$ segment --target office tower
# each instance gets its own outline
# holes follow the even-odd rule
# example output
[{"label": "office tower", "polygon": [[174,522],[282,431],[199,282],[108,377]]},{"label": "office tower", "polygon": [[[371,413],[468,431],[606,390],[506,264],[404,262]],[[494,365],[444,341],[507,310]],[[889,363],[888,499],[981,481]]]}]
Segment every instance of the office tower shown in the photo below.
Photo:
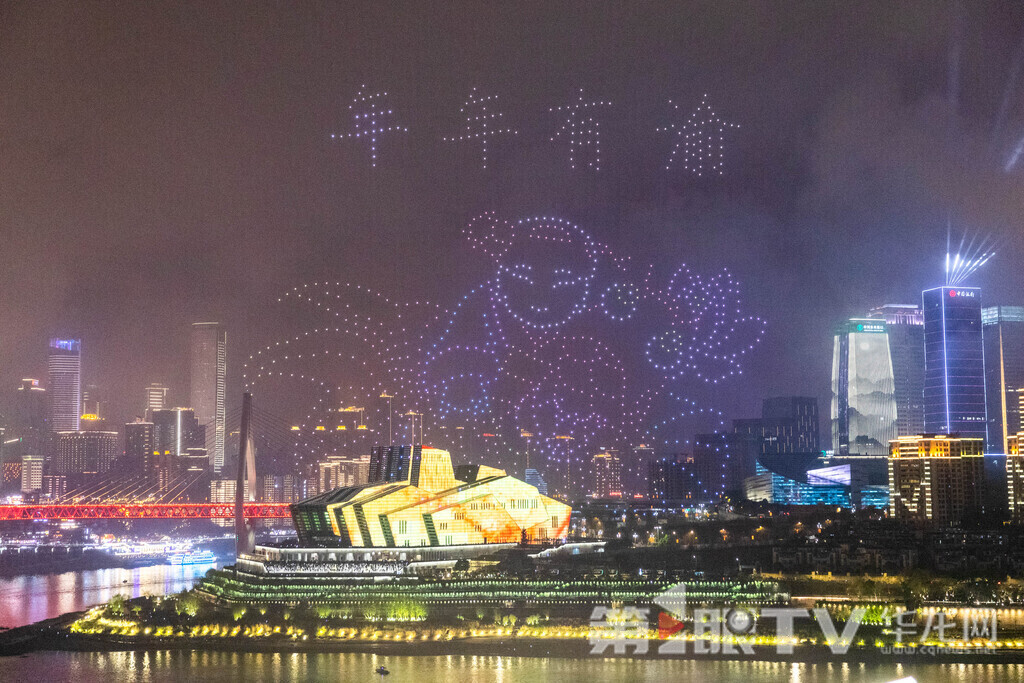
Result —
[{"label": "office tower", "polygon": [[648,474],[649,496],[652,501],[670,505],[680,505],[692,500],[693,484],[693,458],[683,454],[660,458],[649,461],[648,466]]},{"label": "office tower", "polygon": [[761,418],[733,420],[733,432],[743,434],[754,440],[758,462],[772,472],[780,472],[792,477],[801,476],[821,455],[819,421],[817,399],[813,397],[774,397],[763,400]]},{"label": "office tower", "polygon": [[886,321],[856,318],[844,323],[835,334],[832,373],[831,424],[833,449],[836,454],[887,455],[890,441],[898,436],[894,373]]},{"label": "office tower", "polygon": [[982,308],[982,324],[984,349],[987,425],[987,453],[1007,453],[1006,439],[1020,431],[1020,412],[1018,396],[1018,389],[1024,388],[1024,306],[994,306]]},{"label": "office tower", "polygon": [[592,457],[592,475],[593,479],[592,496],[598,499],[622,498],[622,463],[617,450],[609,449],[597,454]]},{"label": "office tower", "polygon": [[21,490],[23,494],[38,493],[42,488],[42,484],[44,461],[44,457],[40,455],[23,455],[21,461]]},{"label": "office tower", "polygon": [[533,468],[527,468],[524,473],[524,481],[531,486],[535,487],[543,495],[547,495],[548,490],[548,486],[538,470]]},{"label": "office tower", "polygon": [[81,413],[95,416],[98,418],[106,418],[106,413],[105,401],[102,397],[100,388],[94,384],[82,386],[81,403]]},{"label": "office tower", "polygon": [[15,408],[9,438],[21,438],[22,453],[43,453],[49,436],[49,413],[47,392],[41,387],[38,379],[26,378],[19,383],[15,399]]},{"label": "office tower", "polygon": [[83,476],[99,474],[107,472],[119,454],[118,443],[118,433],[109,431],[61,432],[58,435],[57,454],[53,473],[67,475],[71,481],[81,481]]},{"label": "office tower", "polygon": [[1012,521],[1017,524],[1024,522],[1024,456],[1020,452],[1019,446],[1024,440],[1024,432],[1018,432],[1018,434],[1010,435],[1007,440],[1007,456],[1005,460],[1005,467],[1006,489],[1009,516]]},{"label": "office tower", "polygon": [[763,444],[763,452],[773,454],[816,452],[820,451],[820,434],[817,398],[813,397],[786,396],[763,399],[762,410],[762,420],[769,425],[778,425],[780,430],[773,439],[766,440]]},{"label": "office tower", "polygon": [[178,457],[184,457],[188,448],[204,448],[206,443],[205,432],[192,408],[177,408],[154,411],[152,415],[152,422],[154,426],[154,450],[162,452],[168,452]]},{"label": "office tower", "polygon": [[148,472],[152,470],[152,460],[156,446],[155,437],[155,427],[153,423],[145,421],[137,417],[135,421],[125,425],[125,446],[124,451],[125,455],[126,469],[132,472]]},{"label": "office tower", "polygon": [[80,427],[81,403],[81,340],[52,338],[49,344],[48,369],[50,404],[50,428],[55,432],[78,431]]},{"label": "office tower", "polygon": [[153,411],[167,409],[169,387],[156,383],[152,383],[146,388],[145,395],[145,417],[150,418]]},{"label": "office tower", "polygon": [[64,475],[42,475],[41,495],[51,500],[58,500],[62,498],[66,495],[68,488],[68,478]]},{"label": "office tower", "polygon": [[210,442],[207,446],[211,454],[211,466],[214,472],[220,473],[224,466],[225,451],[226,391],[226,331],[216,322],[193,323],[191,334],[191,405],[200,424],[206,427],[206,434]]},{"label": "office tower", "polygon": [[326,458],[318,464],[319,472],[319,491],[324,492],[341,487],[348,487],[361,485],[368,482],[371,456],[363,456],[356,458],[332,455]]},{"label": "office tower", "polygon": [[888,304],[871,310],[868,318],[885,320],[893,373],[897,420],[897,436],[920,435],[924,430],[924,410],[923,397],[924,375],[924,317],[920,307],[912,304]]},{"label": "office tower", "polygon": [[889,491],[889,516],[895,519],[938,524],[956,524],[981,511],[984,483],[984,439],[980,437],[960,438],[943,435],[901,437],[891,442],[888,463]]},{"label": "office tower", "polygon": [[981,312],[981,294],[978,288],[944,286],[923,291],[923,302],[925,349],[925,381],[924,386],[925,432],[939,434],[956,434],[962,437],[986,439],[986,410]]},{"label": "office tower", "polygon": [[716,433],[697,434],[694,439],[693,468],[696,482],[693,495],[695,503],[711,502],[739,492],[741,499],[745,477],[754,476],[757,459],[761,448],[760,438],[750,433]]}]

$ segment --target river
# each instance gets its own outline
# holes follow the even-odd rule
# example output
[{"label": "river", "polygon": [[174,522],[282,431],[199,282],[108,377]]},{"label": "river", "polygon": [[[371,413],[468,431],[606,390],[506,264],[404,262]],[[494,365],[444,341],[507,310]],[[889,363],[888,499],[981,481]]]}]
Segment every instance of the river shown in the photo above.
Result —
[{"label": "river", "polygon": [[[543,681],[601,683],[881,683],[912,675],[920,683],[991,683],[1024,680],[1024,666],[960,665],[923,665],[787,664],[748,661],[644,660],[585,658],[580,659],[464,656],[382,657],[370,654],[333,653],[317,654],[151,651],[143,652],[86,653],[44,652],[0,661],[0,678],[8,682],[72,681],[76,683],[126,681],[162,683],[173,681],[315,681],[411,683],[538,683]],[[383,663],[392,673],[384,679],[373,671]]]},{"label": "river", "polygon": [[130,569],[117,568],[67,572],[58,574],[28,575],[0,579],[0,626],[14,627],[36,622],[70,612],[83,610],[94,605],[107,602],[114,594],[120,593],[130,597],[146,595],[163,595],[188,589],[214,564],[186,566],[157,565]]}]

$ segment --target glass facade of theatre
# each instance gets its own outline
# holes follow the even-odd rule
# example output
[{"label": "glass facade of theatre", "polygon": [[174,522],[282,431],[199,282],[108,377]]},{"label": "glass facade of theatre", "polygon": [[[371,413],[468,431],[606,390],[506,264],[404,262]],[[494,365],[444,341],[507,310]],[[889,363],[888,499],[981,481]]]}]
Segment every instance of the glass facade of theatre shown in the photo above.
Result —
[{"label": "glass facade of theatre", "polygon": [[925,377],[924,392],[925,414],[925,432],[939,434],[959,434],[964,437],[986,438],[986,401],[980,289],[963,287],[940,287],[923,291],[923,309],[925,325]]},{"label": "glass facade of theatre", "polygon": [[852,319],[842,325],[835,335],[832,377],[832,401],[831,408],[833,449],[839,454],[883,455],[887,454],[889,441],[897,436],[897,407],[895,393],[894,376],[886,323],[876,319]]}]

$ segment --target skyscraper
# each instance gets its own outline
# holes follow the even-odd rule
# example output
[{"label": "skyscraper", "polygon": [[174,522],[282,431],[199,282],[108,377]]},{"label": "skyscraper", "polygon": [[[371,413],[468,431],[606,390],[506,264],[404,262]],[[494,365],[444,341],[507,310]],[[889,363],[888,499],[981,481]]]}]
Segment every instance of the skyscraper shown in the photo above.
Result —
[{"label": "skyscraper", "polygon": [[831,424],[833,450],[838,454],[887,455],[889,441],[897,437],[897,408],[893,367],[886,321],[881,320],[856,318],[843,323],[835,335],[832,371]]},{"label": "skyscraper", "polygon": [[924,382],[924,320],[921,307],[911,304],[887,304],[869,311],[869,318],[884,320],[886,324],[893,378],[894,397],[896,402],[897,432],[899,436],[921,434],[924,430],[923,386]]},{"label": "skyscraper", "polygon": [[1020,412],[1018,396],[1018,389],[1024,388],[1024,306],[994,306],[982,308],[982,321],[984,349],[987,421],[988,432],[987,453],[1007,453],[1007,438],[1020,430]]},{"label": "skyscraper", "polygon": [[592,459],[592,467],[593,485],[592,492],[594,498],[603,499],[622,498],[622,462],[616,450],[610,449],[594,455]]},{"label": "skyscraper", "polygon": [[21,439],[21,453],[42,454],[48,438],[49,430],[47,393],[41,386],[38,379],[26,378],[21,380],[17,390],[14,419],[9,437],[17,437]]},{"label": "skyscraper", "polygon": [[218,322],[202,322],[192,324],[191,339],[191,405],[200,424],[206,427],[212,469],[218,473],[223,470],[225,453],[226,387],[226,332]]},{"label": "skyscraper", "polygon": [[58,449],[54,469],[55,473],[68,476],[69,481],[82,481],[83,476],[104,473],[108,471],[118,454],[118,433],[109,431],[90,431],[86,432],[59,432]]},{"label": "skyscraper", "polygon": [[146,389],[145,402],[146,418],[151,417],[152,411],[161,410],[167,408],[168,387],[157,383],[151,383]]},{"label": "skyscraper", "polygon": [[154,451],[168,452],[178,458],[185,457],[189,448],[205,448],[205,431],[192,410],[187,408],[172,408],[153,412],[152,420],[154,436]]},{"label": "skyscraper", "polygon": [[725,433],[716,432],[707,434],[697,434],[694,438],[693,466],[695,475],[694,503],[703,503],[715,501],[728,494],[739,493],[742,497],[744,479],[755,474],[758,455],[761,447],[760,440],[755,434],[747,432]]},{"label": "skyscraper", "polygon": [[958,434],[963,437],[986,439],[986,405],[981,310],[981,294],[979,288],[943,286],[923,291],[923,304],[925,348],[925,380],[924,384],[925,432],[939,434]]},{"label": "skyscraper", "polygon": [[69,431],[78,431],[80,427],[81,403],[81,339],[69,339],[51,338],[49,344],[48,368],[50,403],[50,427],[54,432]]},{"label": "skyscraper", "polygon": [[154,424],[138,418],[134,422],[125,424],[125,453],[126,467],[135,472],[148,472],[153,469],[151,463],[155,448],[155,433]]}]

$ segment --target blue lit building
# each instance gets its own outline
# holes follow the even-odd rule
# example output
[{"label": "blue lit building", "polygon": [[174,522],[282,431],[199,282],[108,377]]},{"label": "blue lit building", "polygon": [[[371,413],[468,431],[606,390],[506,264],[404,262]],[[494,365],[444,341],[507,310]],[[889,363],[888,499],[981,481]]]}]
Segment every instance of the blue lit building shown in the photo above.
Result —
[{"label": "blue lit building", "polygon": [[925,356],[924,404],[925,408],[925,432],[939,434],[958,434],[965,437],[986,439],[986,396],[980,288],[944,286],[923,291]]}]

